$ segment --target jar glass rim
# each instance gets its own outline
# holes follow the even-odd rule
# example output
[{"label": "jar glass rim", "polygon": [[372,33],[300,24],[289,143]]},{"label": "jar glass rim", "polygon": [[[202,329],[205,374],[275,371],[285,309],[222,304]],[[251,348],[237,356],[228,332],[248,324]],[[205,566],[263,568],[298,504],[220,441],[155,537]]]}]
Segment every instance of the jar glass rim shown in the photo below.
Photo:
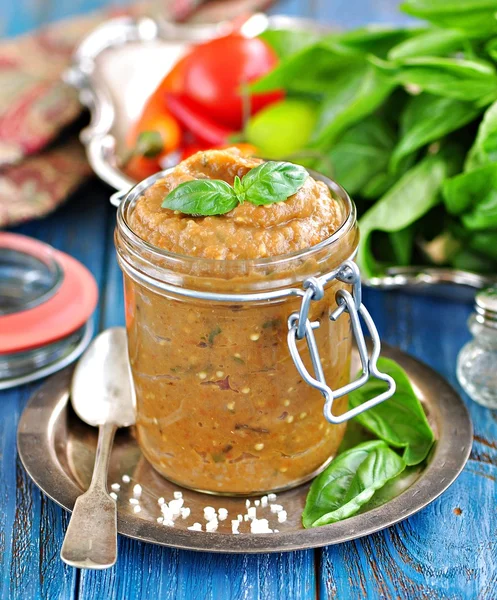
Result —
[{"label": "jar glass rim", "polygon": [[130,226],[127,219],[128,212],[147,189],[174,169],[174,166],[146,178],[129,190],[119,204],[117,212],[117,226],[120,232],[133,244],[141,245],[154,257],[180,263],[196,263],[201,260],[204,265],[210,264],[218,266],[221,261],[228,268],[240,265],[255,267],[265,267],[296,259],[308,258],[339,241],[356,225],[356,206],[346,191],[336,182],[324,175],[311,169],[306,169],[311,177],[326,184],[336,198],[341,201],[345,210],[345,215],[341,224],[333,234],[315,245],[289,253],[254,259],[224,259],[220,261],[216,259],[199,257],[177,253],[158,247],[145,240],[136,234]]}]

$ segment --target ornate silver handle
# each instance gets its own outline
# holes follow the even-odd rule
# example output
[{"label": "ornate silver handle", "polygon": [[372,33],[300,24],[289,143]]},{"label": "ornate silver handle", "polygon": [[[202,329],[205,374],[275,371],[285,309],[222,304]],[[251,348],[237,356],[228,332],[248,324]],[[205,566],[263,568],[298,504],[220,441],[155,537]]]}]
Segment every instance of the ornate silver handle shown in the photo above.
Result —
[{"label": "ornate silver handle", "polygon": [[[326,419],[334,425],[344,422],[390,398],[394,394],[396,387],[395,381],[388,375],[378,370],[377,363],[380,354],[381,344],[377,329],[368,311],[362,303],[360,272],[356,264],[350,260],[344,262],[336,272],[317,278],[313,277],[306,280],[303,287],[306,291],[302,299],[300,311],[292,314],[288,320],[288,335],[287,340],[291,356],[299,373],[305,382],[320,391],[325,399],[323,412]],[[322,299],[324,295],[324,285],[334,279],[353,285],[353,293],[341,289],[336,293],[337,307],[330,317],[335,322],[345,311],[350,315],[352,330],[358,347],[362,368],[362,373],[359,378],[336,390],[332,390],[326,383],[314,334],[314,330],[320,326],[319,322],[310,322],[309,317],[309,309],[312,301]],[[364,403],[340,415],[334,415],[332,411],[334,399],[343,396],[365,384],[371,376],[386,382],[388,386],[387,390]],[[296,342],[302,338],[306,339],[314,372],[314,377],[306,368],[299,353]],[[373,347],[369,357],[360,318],[361,316],[372,339]]]}]

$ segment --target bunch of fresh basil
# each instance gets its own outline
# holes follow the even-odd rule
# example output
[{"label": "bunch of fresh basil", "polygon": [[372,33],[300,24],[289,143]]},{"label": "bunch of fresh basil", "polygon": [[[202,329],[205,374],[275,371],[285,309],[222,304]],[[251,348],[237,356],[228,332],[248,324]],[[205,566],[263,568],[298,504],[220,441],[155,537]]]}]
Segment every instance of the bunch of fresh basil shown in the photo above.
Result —
[{"label": "bunch of fresh basil", "polygon": [[324,172],[338,181],[354,196],[361,215],[362,246],[359,262],[365,276],[380,274],[386,266],[425,262],[484,272],[496,272],[497,266],[497,8],[495,0],[407,0],[402,6],[403,11],[426,21],[417,28],[386,28],[373,26],[343,33],[336,33],[317,39],[315,34],[278,30],[262,34],[282,58],[276,69],[252,86],[255,92],[284,87],[289,97],[311,98],[319,103],[317,123],[305,154],[314,157],[299,160],[298,156],[286,157]]},{"label": "bunch of fresh basil", "polygon": [[[425,460],[434,442],[434,435],[406,374],[400,366],[390,359],[380,358],[378,362],[379,369],[393,377],[397,386],[395,394],[391,399],[359,415],[356,420],[362,429],[348,427],[350,433],[342,446],[342,450],[326,469],[314,480],[310,488],[302,518],[304,527],[308,528],[328,524],[351,517],[361,509],[365,510],[377,497],[380,490],[384,492],[384,501],[388,499],[387,488],[389,484],[393,490],[402,489],[402,478],[409,483],[414,469]],[[366,385],[349,395],[350,407],[356,407],[384,390],[385,382],[371,379]],[[379,439],[369,439],[372,435]]]}]

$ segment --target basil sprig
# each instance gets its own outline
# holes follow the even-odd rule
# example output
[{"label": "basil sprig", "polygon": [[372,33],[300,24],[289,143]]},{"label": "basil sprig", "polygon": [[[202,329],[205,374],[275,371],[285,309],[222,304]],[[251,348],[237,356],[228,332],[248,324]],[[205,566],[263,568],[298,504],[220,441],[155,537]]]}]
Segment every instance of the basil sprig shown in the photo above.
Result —
[{"label": "basil sprig", "polygon": [[308,172],[301,166],[286,162],[267,161],[252,169],[241,179],[237,175],[232,186],[221,180],[202,179],[188,181],[180,184],[165,197],[161,206],[173,210],[192,215],[207,216],[224,214],[234,209],[238,204],[246,201],[256,205],[267,205],[283,201],[297,192],[303,185],[308,177]]},{"label": "basil sprig", "polygon": [[[400,365],[389,359],[381,357],[378,361],[378,368],[393,377],[396,383],[396,392],[391,399],[357,416],[351,423],[337,456],[323,472],[313,481],[308,494],[302,520],[305,528],[321,526],[343,520],[395,496],[409,485],[413,474],[426,459],[435,441],[435,437],[426,418],[423,408],[413,389],[405,372]],[[370,399],[385,389],[385,383],[373,378],[360,388],[349,394],[349,405],[354,408]],[[369,440],[371,433],[380,439]]]}]

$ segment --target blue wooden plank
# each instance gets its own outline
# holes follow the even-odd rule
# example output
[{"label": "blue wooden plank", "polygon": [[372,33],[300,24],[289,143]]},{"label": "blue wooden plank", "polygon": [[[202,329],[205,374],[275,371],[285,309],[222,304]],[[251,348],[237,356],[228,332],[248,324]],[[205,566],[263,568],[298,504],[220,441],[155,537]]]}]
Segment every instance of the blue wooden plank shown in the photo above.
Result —
[{"label": "blue wooden plank", "polygon": [[[19,416],[32,391],[38,387],[39,382],[31,385],[0,393],[0,440],[2,452],[0,458],[0,566],[3,575],[0,585],[0,597],[24,600],[28,598],[67,599],[75,597],[76,573],[60,561],[58,556],[63,535],[68,520],[65,512],[41,494],[30,481],[19,462],[16,454],[15,438]],[[18,227],[15,231],[43,240],[81,260],[93,273],[101,287],[103,280],[104,241],[106,237],[108,210],[107,206],[108,190],[104,185],[92,181],[50,217]]]},{"label": "blue wooden plank", "polygon": [[310,600],[316,597],[312,552],[298,552],[281,555],[219,555],[172,550],[121,538],[119,544],[119,563],[106,572],[82,571],[79,595],[80,600],[93,599],[110,600],[159,597],[163,600],[190,600],[195,597],[204,600],[285,600],[289,599]]},{"label": "blue wooden plank", "polygon": [[[425,509],[399,525],[365,539],[323,550],[320,567],[320,597],[372,598],[497,598],[497,515],[495,509],[497,470],[497,422],[495,414],[466,399],[471,413],[476,433],[472,456],[462,475],[445,494]],[[400,346],[441,373],[456,387],[455,368],[457,353],[469,336],[465,323],[471,308],[466,304],[433,298],[366,291],[365,299],[382,332],[384,340]]]}]

